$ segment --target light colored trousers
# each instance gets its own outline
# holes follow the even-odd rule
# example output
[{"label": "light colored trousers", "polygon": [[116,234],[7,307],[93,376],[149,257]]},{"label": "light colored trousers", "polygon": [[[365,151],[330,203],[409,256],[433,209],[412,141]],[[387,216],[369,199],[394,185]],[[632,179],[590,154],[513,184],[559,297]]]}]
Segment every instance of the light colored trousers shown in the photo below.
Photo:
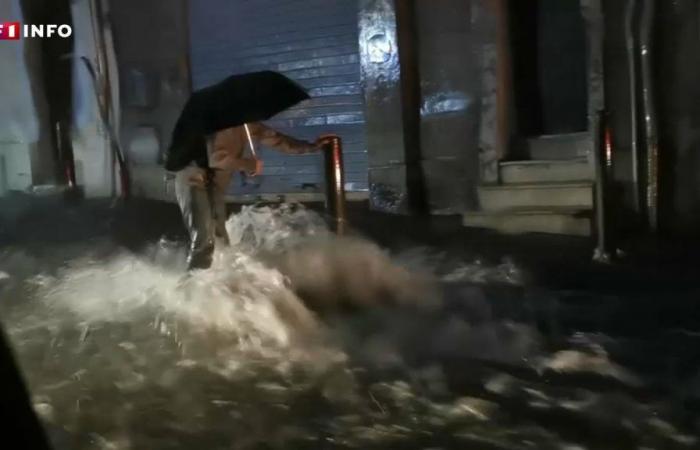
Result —
[{"label": "light colored trousers", "polygon": [[[205,269],[211,267],[216,240],[218,240],[225,245],[229,245],[229,238],[225,226],[227,216],[225,198],[226,190],[231,174],[223,173],[219,171],[200,169],[196,167],[189,167],[176,173],[175,184],[175,192],[178,203],[181,210],[184,222],[189,234],[190,242],[188,257],[188,270]],[[195,184],[191,181],[193,176],[204,174],[204,183]]]}]

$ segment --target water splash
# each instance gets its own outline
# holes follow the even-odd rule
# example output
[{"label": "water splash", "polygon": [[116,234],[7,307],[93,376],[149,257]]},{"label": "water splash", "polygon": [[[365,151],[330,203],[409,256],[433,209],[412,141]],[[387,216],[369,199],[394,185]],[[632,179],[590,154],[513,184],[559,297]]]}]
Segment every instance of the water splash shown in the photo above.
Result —
[{"label": "water splash", "polygon": [[[47,262],[20,251],[0,254],[0,270],[9,276],[0,282],[0,294],[11,293],[13,300],[1,303],[3,318],[31,386],[35,408],[51,431],[58,449],[222,448],[255,449],[263,445],[284,448],[466,448],[601,448],[601,441],[560,432],[556,423],[548,423],[546,413],[586,422],[611,411],[596,423],[624,436],[630,426],[639,442],[652,448],[690,448],[698,442],[661,412],[664,405],[645,403],[628,395],[608,396],[582,387],[567,389],[536,378],[538,369],[591,374],[623,380],[637,380],[635,375],[614,362],[601,343],[578,335],[551,356],[534,326],[500,318],[491,312],[491,300],[480,287],[491,284],[520,285],[523,271],[508,260],[496,268],[477,261],[449,263],[431,249],[413,249],[396,256],[359,237],[338,238],[328,232],[320,216],[294,205],[277,208],[247,207],[227,222],[233,246],[217,252],[212,269],[183,276],[184,246],[162,240],[139,255],[120,250],[82,250],[82,255],[46,269]],[[459,314],[450,308],[445,315],[445,284],[459,286],[447,303],[468,306]],[[511,408],[526,414],[529,421],[514,423],[509,417]],[[567,352],[585,355],[572,364]],[[457,394],[455,384],[468,387]]]}]

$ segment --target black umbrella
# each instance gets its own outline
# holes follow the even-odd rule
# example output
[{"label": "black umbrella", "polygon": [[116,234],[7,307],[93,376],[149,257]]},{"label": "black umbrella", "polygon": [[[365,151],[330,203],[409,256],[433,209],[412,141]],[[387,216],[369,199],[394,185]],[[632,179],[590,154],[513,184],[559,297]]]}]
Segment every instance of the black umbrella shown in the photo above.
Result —
[{"label": "black umbrella", "polygon": [[231,76],[216,84],[194,92],[188,100],[174,128],[165,166],[168,171],[181,170],[194,160],[202,167],[207,167],[205,136],[220,130],[253,122],[264,121],[304,100],[309,99],[308,93],[300,86],[282,74],[271,71],[264,71]]}]

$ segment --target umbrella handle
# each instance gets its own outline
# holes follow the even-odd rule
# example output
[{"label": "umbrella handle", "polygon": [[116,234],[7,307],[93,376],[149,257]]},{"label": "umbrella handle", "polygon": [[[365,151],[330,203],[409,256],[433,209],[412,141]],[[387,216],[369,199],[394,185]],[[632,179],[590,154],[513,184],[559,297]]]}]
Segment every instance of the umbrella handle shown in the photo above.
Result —
[{"label": "umbrella handle", "polygon": [[[244,127],[252,155],[255,159],[258,159],[257,154],[250,130],[248,124],[244,124]],[[246,172],[241,172],[242,177],[242,181],[245,185],[246,181],[245,181],[248,177],[249,176]]]},{"label": "umbrella handle", "polygon": [[257,159],[257,154],[255,148],[249,128],[248,124],[244,124],[244,128],[247,136],[248,141],[253,157]]}]

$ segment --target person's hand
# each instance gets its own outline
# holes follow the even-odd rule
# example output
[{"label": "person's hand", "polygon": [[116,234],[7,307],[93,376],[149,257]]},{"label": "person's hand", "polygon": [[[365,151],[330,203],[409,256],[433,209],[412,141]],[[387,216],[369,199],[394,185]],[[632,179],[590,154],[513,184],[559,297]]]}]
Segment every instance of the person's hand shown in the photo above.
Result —
[{"label": "person's hand", "polygon": [[334,134],[323,134],[317,138],[315,142],[315,146],[320,150],[322,150],[325,145],[332,139],[338,136]]},{"label": "person's hand", "polygon": [[191,167],[187,169],[186,179],[187,185],[195,187],[202,188],[206,187],[206,170],[196,167]]},{"label": "person's hand", "polygon": [[313,152],[317,152],[323,150],[323,148],[325,144],[327,139],[323,137],[319,137],[314,141],[313,146]]},{"label": "person's hand", "polygon": [[248,160],[251,167],[248,171],[248,176],[253,177],[257,176],[262,174],[263,170],[263,162],[261,159],[255,158],[251,158],[253,159]]}]

